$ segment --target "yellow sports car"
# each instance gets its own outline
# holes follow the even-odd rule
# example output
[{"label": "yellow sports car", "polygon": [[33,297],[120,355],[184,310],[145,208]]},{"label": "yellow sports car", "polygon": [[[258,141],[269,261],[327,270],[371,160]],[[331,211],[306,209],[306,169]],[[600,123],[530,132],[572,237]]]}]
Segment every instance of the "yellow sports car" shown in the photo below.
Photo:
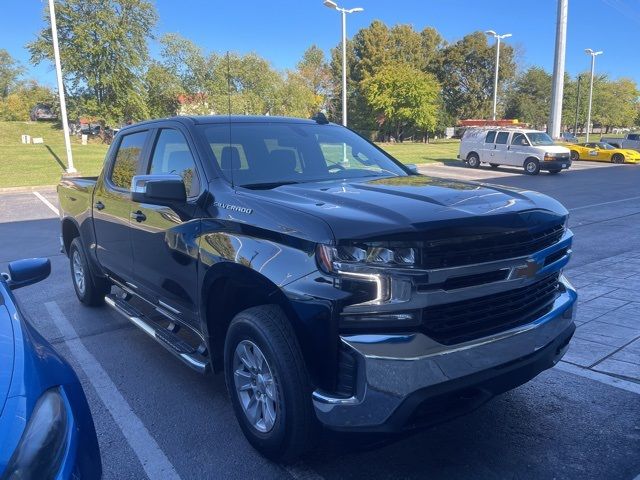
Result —
[{"label": "yellow sports car", "polygon": [[604,161],[615,163],[640,163],[640,152],[634,150],[617,148],[607,143],[601,142],[590,142],[577,144],[567,145],[571,152],[571,161],[581,160]]}]

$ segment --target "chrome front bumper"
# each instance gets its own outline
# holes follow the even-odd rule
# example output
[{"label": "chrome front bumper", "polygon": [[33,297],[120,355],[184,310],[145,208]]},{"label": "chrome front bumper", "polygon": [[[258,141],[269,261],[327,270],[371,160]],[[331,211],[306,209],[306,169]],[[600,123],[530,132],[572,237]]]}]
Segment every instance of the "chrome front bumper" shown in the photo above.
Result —
[{"label": "chrome front bumper", "polygon": [[[415,406],[430,398],[469,388],[502,376],[515,387],[555,364],[566,352],[568,340],[573,333],[577,293],[563,275],[560,280],[564,290],[555,301],[551,311],[532,322],[510,330],[472,341],[450,346],[440,344],[420,333],[405,334],[345,335],[341,337],[344,347],[357,358],[357,379],[356,392],[351,398],[341,398],[329,395],[317,390],[313,394],[313,402],[317,418],[327,427],[340,430],[394,431],[410,416]],[[508,375],[519,376],[510,380]]]}]

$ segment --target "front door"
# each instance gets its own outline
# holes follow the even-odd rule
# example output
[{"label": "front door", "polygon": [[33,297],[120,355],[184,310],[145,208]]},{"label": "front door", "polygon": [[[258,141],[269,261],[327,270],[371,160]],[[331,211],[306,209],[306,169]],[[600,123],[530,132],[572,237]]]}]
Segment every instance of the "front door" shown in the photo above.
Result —
[{"label": "front door", "polygon": [[524,133],[517,132],[513,134],[510,144],[507,159],[509,165],[521,167],[523,166],[526,159],[532,155],[531,147],[527,138]]},{"label": "front door", "polygon": [[133,257],[130,240],[131,186],[131,181],[134,175],[139,174],[149,135],[148,129],[121,136],[111,155],[112,161],[107,161],[102,174],[96,184],[94,195],[93,216],[97,247],[96,246],[97,258],[102,267],[115,279],[131,285],[133,273]]},{"label": "front door", "polygon": [[178,128],[162,128],[156,132],[155,142],[145,174],[179,174],[184,180],[188,199],[187,204],[164,206],[142,203],[132,203],[131,235],[134,260],[134,278],[144,296],[164,309],[178,316],[185,321],[196,326],[198,306],[197,270],[198,260],[198,235],[200,224],[198,198],[205,188],[201,188],[204,177],[196,166],[193,146],[187,140],[187,136]]}]

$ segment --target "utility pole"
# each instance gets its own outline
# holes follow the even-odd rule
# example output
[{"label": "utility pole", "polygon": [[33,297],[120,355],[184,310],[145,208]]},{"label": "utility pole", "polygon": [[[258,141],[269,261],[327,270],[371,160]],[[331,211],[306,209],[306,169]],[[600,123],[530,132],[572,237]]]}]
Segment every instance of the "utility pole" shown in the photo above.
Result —
[{"label": "utility pole", "polygon": [[561,129],[565,66],[566,40],[568,9],[568,0],[558,0],[555,53],[551,102],[551,111],[548,128],[548,132],[551,137],[555,139],[559,138]]},{"label": "utility pole", "polygon": [[54,55],[60,105],[60,112],[62,119],[63,130],[67,157],[67,173],[76,173],[77,171],[74,167],[67,116],[66,105],[59,49],[57,33],[57,29],[55,11],[55,4],[54,0],[49,0],[49,8]]},{"label": "utility pole", "polygon": [[589,138],[591,126],[592,99],[593,95],[593,89],[595,66],[595,57],[603,53],[602,51],[595,51],[591,49],[585,49],[585,53],[591,56],[591,73],[590,84],[589,99],[587,120],[586,131],[586,142],[589,142]]},{"label": "utility pole", "polygon": [[578,119],[579,115],[580,95],[580,88],[582,76],[580,73],[577,78],[577,87],[576,108],[575,121],[573,134],[577,137]]}]

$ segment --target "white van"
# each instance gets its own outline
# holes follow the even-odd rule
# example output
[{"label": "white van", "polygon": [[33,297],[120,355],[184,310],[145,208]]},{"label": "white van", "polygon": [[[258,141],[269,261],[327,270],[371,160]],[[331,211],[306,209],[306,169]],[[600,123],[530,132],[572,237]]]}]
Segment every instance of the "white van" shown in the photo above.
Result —
[{"label": "white van", "polygon": [[464,161],[469,167],[477,168],[483,163],[489,164],[493,168],[503,165],[523,167],[526,174],[537,175],[542,169],[554,174],[570,167],[571,161],[569,149],[556,144],[546,132],[519,128],[497,128],[471,128],[466,130],[461,141],[458,158]]}]

